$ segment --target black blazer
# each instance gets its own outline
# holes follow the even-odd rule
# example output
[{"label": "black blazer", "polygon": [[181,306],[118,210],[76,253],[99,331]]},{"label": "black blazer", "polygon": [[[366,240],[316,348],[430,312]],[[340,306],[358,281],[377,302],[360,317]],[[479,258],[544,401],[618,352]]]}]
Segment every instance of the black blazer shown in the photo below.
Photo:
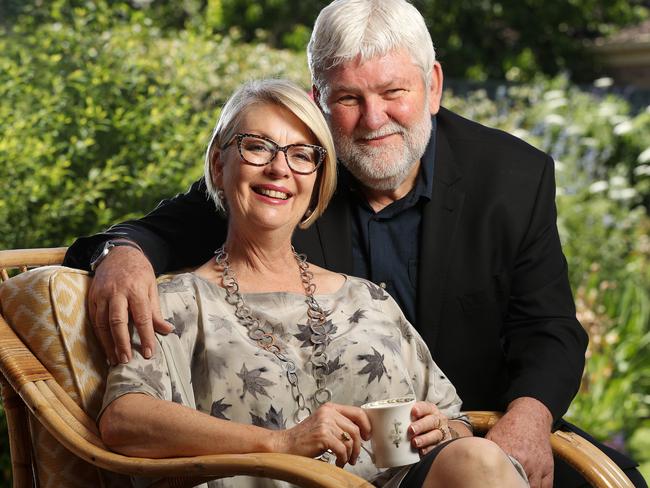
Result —
[{"label": "black blazer", "polygon": [[[437,116],[435,169],[432,200],[424,206],[418,269],[417,316],[415,325],[430,348],[435,360],[456,386],[466,409],[503,410],[512,399],[529,395],[545,403],[557,420],[565,411],[580,386],[587,336],[575,317],[575,309],[556,225],[554,166],[553,159],[520,140],[501,131],[487,128],[442,108]],[[94,249],[107,238],[125,236],[140,242],[158,272],[202,264],[225,239],[226,222],[215,214],[213,203],[205,196],[205,183],[200,179],[186,193],[164,201],[143,219],[118,224],[105,233],[78,239],[67,252],[65,264],[86,269]],[[352,272],[350,189],[342,182],[325,214],[310,229],[295,232],[294,242],[298,250],[307,254],[309,261],[335,271]]]}]

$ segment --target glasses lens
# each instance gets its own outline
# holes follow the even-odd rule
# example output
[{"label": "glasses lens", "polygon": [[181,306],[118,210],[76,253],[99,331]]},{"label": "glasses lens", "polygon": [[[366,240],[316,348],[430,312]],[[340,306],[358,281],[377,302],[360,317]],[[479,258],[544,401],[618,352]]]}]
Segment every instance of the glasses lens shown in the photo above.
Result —
[{"label": "glasses lens", "polygon": [[290,147],[287,152],[290,165],[295,170],[299,172],[312,172],[319,163],[320,161],[320,153],[319,148],[303,145],[296,145]]},{"label": "glasses lens", "polygon": [[243,158],[248,162],[255,165],[264,165],[268,163],[272,160],[276,149],[272,143],[256,137],[246,136],[241,139],[240,148]]}]

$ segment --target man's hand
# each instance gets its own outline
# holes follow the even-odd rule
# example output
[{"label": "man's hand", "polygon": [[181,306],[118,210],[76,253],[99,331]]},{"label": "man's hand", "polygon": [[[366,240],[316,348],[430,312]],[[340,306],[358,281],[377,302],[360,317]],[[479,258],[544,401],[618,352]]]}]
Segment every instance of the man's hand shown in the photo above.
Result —
[{"label": "man's hand", "polygon": [[97,336],[110,363],[114,365],[119,362],[126,363],[131,359],[131,343],[128,327],[129,314],[137,330],[142,344],[142,353],[145,358],[150,358],[155,348],[154,328],[161,333],[168,333],[174,328],[162,319],[154,271],[146,256],[140,251],[132,247],[120,246],[113,248],[97,268],[88,293],[88,305],[90,316]]},{"label": "man's hand", "polygon": [[552,421],[552,415],[545,405],[533,398],[527,397],[522,397],[511,402],[506,413],[488,433],[486,437],[499,445],[505,452],[514,457],[522,464],[528,476],[531,488],[553,488],[553,458],[550,443],[550,436]]}]

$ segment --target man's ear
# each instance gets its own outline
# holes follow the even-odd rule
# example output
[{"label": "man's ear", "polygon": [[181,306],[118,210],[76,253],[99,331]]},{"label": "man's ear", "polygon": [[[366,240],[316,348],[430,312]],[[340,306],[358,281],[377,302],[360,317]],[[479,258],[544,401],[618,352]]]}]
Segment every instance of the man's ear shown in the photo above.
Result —
[{"label": "man's ear", "polygon": [[429,92],[429,108],[431,114],[437,114],[440,108],[443,86],[443,75],[442,68],[439,62],[435,61],[431,74]]},{"label": "man's ear", "polygon": [[316,86],[312,84],[311,92],[314,101],[321,111],[321,112],[326,113],[323,109],[323,104],[322,106],[323,101],[321,99],[321,93]]}]

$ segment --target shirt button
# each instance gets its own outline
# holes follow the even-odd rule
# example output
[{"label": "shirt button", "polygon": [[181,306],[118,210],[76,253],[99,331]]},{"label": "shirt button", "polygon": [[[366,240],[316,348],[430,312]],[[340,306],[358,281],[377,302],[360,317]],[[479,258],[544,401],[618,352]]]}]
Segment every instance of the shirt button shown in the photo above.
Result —
[{"label": "shirt button", "polygon": [[379,285],[381,288],[385,290],[387,286],[388,285],[384,282],[380,282]]}]

